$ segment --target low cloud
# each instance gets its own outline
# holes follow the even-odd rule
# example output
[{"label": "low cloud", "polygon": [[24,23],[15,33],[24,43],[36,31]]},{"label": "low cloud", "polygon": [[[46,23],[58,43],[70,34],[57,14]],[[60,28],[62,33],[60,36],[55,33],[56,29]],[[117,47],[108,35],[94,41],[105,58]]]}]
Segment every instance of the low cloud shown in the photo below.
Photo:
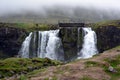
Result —
[{"label": "low cloud", "polygon": [[[94,14],[94,12],[98,14],[100,18],[104,18],[104,15],[102,14],[107,14],[109,16],[117,18],[116,15],[117,17],[120,13],[120,4],[119,6],[120,1],[118,0],[103,0],[105,1],[101,0],[0,0],[0,16],[12,15],[15,14],[20,15],[20,14],[33,13],[36,15],[41,15],[47,17],[49,14],[49,16],[53,14],[53,13],[56,14],[61,14],[61,15],[63,14],[67,16],[67,17],[69,16],[74,17],[74,16],[78,17],[81,16],[79,14],[83,14],[84,10],[88,10],[87,11],[88,16],[89,14]],[[77,10],[81,10],[82,11],[77,11]],[[76,16],[78,15],[79,15],[80,16]],[[92,12],[93,9],[93,13]],[[50,11],[50,15],[49,13]]]}]

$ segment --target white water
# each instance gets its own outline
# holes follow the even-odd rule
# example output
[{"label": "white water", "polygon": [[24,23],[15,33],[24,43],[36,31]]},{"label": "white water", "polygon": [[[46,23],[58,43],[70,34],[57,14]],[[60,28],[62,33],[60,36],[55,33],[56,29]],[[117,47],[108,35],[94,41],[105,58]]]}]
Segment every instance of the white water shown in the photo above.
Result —
[{"label": "white water", "polygon": [[83,39],[84,42],[82,46],[82,48],[80,52],[78,54],[78,59],[83,58],[89,58],[98,53],[98,51],[96,47],[97,42],[96,33],[90,28],[83,28],[84,36],[84,41]]},{"label": "white water", "polygon": [[[29,53],[30,49],[29,51],[30,47],[29,49],[31,42],[30,44],[31,38],[31,36],[34,35],[33,40],[33,44],[30,46],[34,46],[32,47],[33,49],[32,54],[35,55],[37,54],[37,58],[38,57],[42,58],[46,58],[46,57],[51,59],[54,60],[62,60],[63,62],[64,58],[64,51],[63,51],[61,39],[58,37],[59,31],[60,30],[51,30],[49,31],[40,31],[37,33],[35,34],[34,32],[34,34],[30,33],[29,35],[25,40],[22,45],[22,47],[19,53],[21,56],[21,57],[25,58],[29,58],[29,55],[30,51]],[[37,44],[38,42],[37,47],[37,53],[36,53],[35,49],[36,51],[35,47],[36,45],[36,41],[38,41]],[[36,35],[37,34],[38,34],[38,36]],[[37,39],[39,40],[36,40]]]},{"label": "white water", "polygon": [[43,58],[47,57],[46,56],[46,48],[48,40],[49,31],[39,31],[39,35],[38,44],[39,42],[38,49],[39,49],[38,52],[38,57]]},{"label": "white water", "polygon": [[[31,58],[33,57],[46,58],[46,57],[51,59],[54,60],[59,60],[63,61],[64,59],[64,53],[61,39],[58,37],[59,33],[59,30],[52,30],[48,31],[43,31],[33,32],[33,33],[31,32],[28,37],[26,37],[25,41],[24,41],[20,50],[19,53],[22,58]],[[84,34],[82,49],[79,48],[81,45],[80,41],[79,43],[78,41],[78,59],[85,58],[89,58],[98,53],[96,46],[97,42],[96,33],[90,28],[80,28],[83,30],[82,33]],[[80,36],[80,29],[79,27],[78,29],[78,40],[79,42]]]},{"label": "white water", "polygon": [[57,31],[52,31],[49,35],[49,37],[48,44],[46,48],[46,53],[47,51],[46,57],[49,57],[51,59],[60,60],[64,60],[64,53],[63,55],[64,52],[62,47],[62,43],[60,38],[58,36],[59,30],[55,30]]},{"label": "white water", "polygon": [[19,57],[25,58],[29,58],[29,49],[30,43],[32,36],[32,32],[31,32],[28,37],[26,37],[25,41],[24,41],[20,50],[18,54],[21,56]]}]

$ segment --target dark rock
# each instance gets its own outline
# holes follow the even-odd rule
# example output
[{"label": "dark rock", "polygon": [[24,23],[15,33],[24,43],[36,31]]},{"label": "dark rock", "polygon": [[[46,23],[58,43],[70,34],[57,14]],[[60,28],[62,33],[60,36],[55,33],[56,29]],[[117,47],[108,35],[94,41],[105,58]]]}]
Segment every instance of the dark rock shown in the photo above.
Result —
[{"label": "dark rock", "polygon": [[0,75],[0,78],[2,78],[2,75]]},{"label": "dark rock", "polygon": [[120,50],[117,50],[117,52],[120,52]]},{"label": "dark rock", "polygon": [[113,26],[104,26],[100,27],[95,30],[97,35],[98,45],[97,43],[98,47],[99,52],[102,52],[106,50],[110,49],[119,45],[120,45],[120,28]]},{"label": "dark rock", "polygon": [[77,56],[78,48],[78,28],[74,27],[76,28],[61,28],[60,32],[60,36],[62,40],[65,57],[65,60],[70,60],[75,57]]},{"label": "dark rock", "polygon": [[[12,57],[16,55],[17,55],[23,41],[27,34],[25,30],[19,29],[17,28],[0,26],[0,50],[3,54],[2,55],[7,55],[8,57]],[[3,56],[0,56],[0,58],[1,57]]]}]

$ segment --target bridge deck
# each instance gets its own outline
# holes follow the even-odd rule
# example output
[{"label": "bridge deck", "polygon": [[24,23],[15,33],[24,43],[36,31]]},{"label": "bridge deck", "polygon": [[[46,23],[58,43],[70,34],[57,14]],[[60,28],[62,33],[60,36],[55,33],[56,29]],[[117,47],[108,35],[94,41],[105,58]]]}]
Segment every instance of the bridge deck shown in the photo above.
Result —
[{"label": "bridge deck", "polygon": [[85,25],[85,23],[59,23],[59,27],[84,27]]}]

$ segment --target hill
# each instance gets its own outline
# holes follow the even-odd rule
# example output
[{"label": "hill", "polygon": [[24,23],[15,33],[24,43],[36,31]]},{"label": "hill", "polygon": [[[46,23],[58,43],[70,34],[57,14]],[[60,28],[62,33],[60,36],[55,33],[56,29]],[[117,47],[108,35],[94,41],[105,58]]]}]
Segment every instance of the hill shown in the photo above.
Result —
[{"label": "hill", "polygon": [[[89,59],[77,60],[64,65],[62,65],[55,67],[54,66],[52,67],[47,68],[46,70],[37,74],[33,75],[28,78],[31,80],[120,80],[120,75],[119,77],[120,73],[120,46],[117,47],[112,49],[104,52],[95,56],[94,57]],[[113,72],[109,71],[109,67],[113,67],[116,71],[117,72]]]}]

